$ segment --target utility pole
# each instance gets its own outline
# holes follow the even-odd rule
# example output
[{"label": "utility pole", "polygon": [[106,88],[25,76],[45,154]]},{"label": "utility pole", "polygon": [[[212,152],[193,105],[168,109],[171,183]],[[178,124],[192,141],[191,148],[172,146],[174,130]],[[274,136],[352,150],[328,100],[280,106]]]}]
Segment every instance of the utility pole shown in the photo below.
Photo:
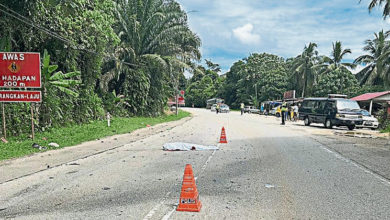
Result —
[{"label": "utility pole", "polygon": [[[176,84],[176,92],[175,90],[176,96],[175,94],[176,102],[176,117],[178,114],[178,99],[179,93],[178,86],[178,82]],[[175,80],[178,81],[177,79]]]}]

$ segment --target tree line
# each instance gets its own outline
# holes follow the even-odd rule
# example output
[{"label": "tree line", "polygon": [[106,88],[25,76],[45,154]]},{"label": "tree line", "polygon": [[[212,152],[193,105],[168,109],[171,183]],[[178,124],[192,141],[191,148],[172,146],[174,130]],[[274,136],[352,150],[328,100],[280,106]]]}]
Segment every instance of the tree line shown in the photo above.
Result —
[{"label": "tree line", "polygon": [[[282,100],[284,91],[296,90],[296,97],[322,97],[332,93],[345,94],[350,97],[369,92],[382,91],[390,88],[390,32],[381,30],[371,39],[365,40],[363,49],[365,53],[357,58],[351,63],[343,62],[346,55],[353,52],[349,49],[343,47],[342,42],[338,41],[332,43],[332,49],[329,56],[319,54],[316,43],[312,42],[306,45],[298,56],[286,59],[276,55],[265,53],[253,53],[248,57],[234,63],[228,72],[219,76],[220,80],[210,80],[210,74],[205,74],[201,77],[197,75],[193,76],[187,89],[189,105],[193,104],[200,107],[204,106],[207,99],[217,97],[223,98],[228,105],[237,108],[242,103],[257,105],[262,101],[273,100]],[[383,7],[383,18],[387,19],[390,14],[390,2],[386,0],[373,0],[368,7],[370,11],[376,7]],[[359,65],[363,67],[356,75],[350,72]]]},{"label": "tree line", "polygon": [[[72,123],[83,123],[104,118],[106,113],[119,116],[157,116],[163,114],[168,98],[175,95],[184,77],[183,73],[185,69],[193,70],[195,66],[194,61],[199,60],[201,56],[200,51],[201,39],[188,27],[187,14],[175,0],[83,0],[63,1],[59,0],[43,1],[39,0],[23,1],[0,0],[0,51],[29,52],[40,52],[42,56],[42,103],[33,105],[35,114],[34,122],[37,130],[43,130]],[[30,104],[26,103],[5,104],[6,119],[9,135],[27,134],[30,128],[29,116]]]}]

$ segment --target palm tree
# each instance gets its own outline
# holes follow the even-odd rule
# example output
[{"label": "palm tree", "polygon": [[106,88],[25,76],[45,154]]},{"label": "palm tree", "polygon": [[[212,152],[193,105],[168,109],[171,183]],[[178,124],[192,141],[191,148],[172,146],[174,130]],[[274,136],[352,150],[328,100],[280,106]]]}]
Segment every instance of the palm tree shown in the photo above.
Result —
[{"label": "palm tree", "polygon": [[294,60],[292,67],[293,73],[293,78],[295,78],[298,87],[302,88],[301,93],[303,98],[306,95],[311,95],[311,91],[316,81],[316,74],[319,63],[319,59],[317,48],[317,43],[309,43],[309,45],[304,47],[304,50],[301,55],[297,56]]},{"label": "palm tree", "polygon": [[[371,1],[368,8],[371,13],[372,9],[378,6],[381,7],[383,6],[383,18],[386,19],[390,14],[390,0],[371,0]],[[361,2],[361,1],[362,0],[358,1]]]},{"label": "palm tree", "polygon": [[[117,30],[119,36],[121,40],[120,46],[115,51],[113,56],[118,57],[121,62],[116,62],[112,69],[108,71],[102,78],[101,86],[107,85],[107,82],[115,79],[119,79],[119,75],[130,70],[135,70],[147,63],[156,61],[168,69],[167,57],[176,58],[180,61],[187,63],[192,59],[200,59],[200,54],[199,50],[200,44],[200,38],[189,29],[187,22],[187,16],[178,3],[174,1],[154,0],[139,1],[131,0],[117,0],[116,7],[116,12],[119,22]],[[130,63],[133,65],[123,65],[123,62]]]},{"label": "palm tree", "polygon": [[349,49],[343,49],[342,44],[340,41],[336,41],[335,43],[332,43],[333,49],[330,57],[324,56],[323,60],[325,63],[327,67],[327,68],[326,72],[340,68],[344,68],[346,69],[351,68],[355,68],[356,65],[351,63],[342,63],[342,61],[345,55],[350,54],[353,52]]},{"label": "palm tree", "polygon": [[[390,32],[384,32],[383,30],[378,33],[375,33],[375,39],[371,40],[371,39],[365,41],[365,47],[362,49],[368,53],[357,58],[353,63],[363,65],[366,66],[357,74],[357,78],[360,82],[361,85],[378,85],[389,82],[389,63],[388,59],[389,51],[389,41],[387,40],[390,35]],[[386,80],[386,82],[383,81]]]},{"label": "palm tree", "polygon": [[113,90],[126,96],[133,112],[143,114],[142,106],[147,106],[149,101],[148,96],[154,99],[153,105],[161,107],[166,101],[168,95],[168,90],[174,90],[177,84],[170,79],[178,80],[177,74],[183,71],[193,59],[200,59],[200,38],[191,31],[187,23],[187,15],[176,1],[170,0],[147,0],[143,1],[133,0],[117,0],[115,6],[115,10],[118,21],[116,31],[120,39],[120,44],[111,55],[117,57],[119,61],[112,62],[105,72],[101,79],[100,85],[103,91]]}]

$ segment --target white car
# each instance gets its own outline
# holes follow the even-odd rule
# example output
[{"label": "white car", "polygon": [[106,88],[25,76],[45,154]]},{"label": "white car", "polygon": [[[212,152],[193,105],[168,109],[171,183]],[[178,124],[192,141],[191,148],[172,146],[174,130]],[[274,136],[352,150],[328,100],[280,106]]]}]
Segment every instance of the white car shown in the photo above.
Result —
[{"label": "white car", "polygon": [[230,111],[230,109],[228,105],[224,104],[223,103],[220,107],[220,112],[222,113],[226,112],[224,113],[229,113]]},{"label": "white car", "polygon": [[373,116],[367,111],[366,110],[362,110],[361,112],[363,116],[363,123],[362,125],[358,125],[355,127],[360,128],[371,128],[373,130],[378,128],[379,124],[378,119],[377,119]]}]

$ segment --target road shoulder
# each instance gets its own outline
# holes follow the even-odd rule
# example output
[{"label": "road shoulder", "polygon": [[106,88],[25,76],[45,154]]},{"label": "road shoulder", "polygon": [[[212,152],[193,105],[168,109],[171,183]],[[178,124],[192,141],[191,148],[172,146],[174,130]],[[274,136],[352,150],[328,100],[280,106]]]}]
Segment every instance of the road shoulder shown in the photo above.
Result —
[{"label": "road shoulder", "polygon": [[143,128],[127,134],[117,135],[112,136],[99,139],[93,141],[85,142],[76,146],[68,147],[57,150],[48,151],[34,154],[20,158],[13,159],[2,161],[0,163],[0,173],[3,173],[0,177],[0,184],[7,182],[45,170],[63,165],[64,164],[71,163],[76,160],[86,158],[94,155],[103,153],[107,151],[112,150],[125,145],[160,133],[171,129],[178,126],[182,125],[192,119],[193,117],[189,116],[180,120],[155,125],[155,126]]}]

